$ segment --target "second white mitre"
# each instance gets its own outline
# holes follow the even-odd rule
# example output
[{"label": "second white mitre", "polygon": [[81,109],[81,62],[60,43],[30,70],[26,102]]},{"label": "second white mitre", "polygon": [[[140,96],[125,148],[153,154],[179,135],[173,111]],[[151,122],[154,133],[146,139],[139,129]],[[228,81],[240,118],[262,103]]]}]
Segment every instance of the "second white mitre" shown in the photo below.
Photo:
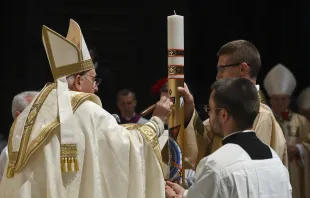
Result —
[{"label": "second white mitre", "polygon": [[264,87],[266,91],[269,96],[276,95],[284,95],[291,96],[296,86],[296,80],[294,76],[291,71],[281,64],[278,64],[272,68],[267,74],[264,80]]}]

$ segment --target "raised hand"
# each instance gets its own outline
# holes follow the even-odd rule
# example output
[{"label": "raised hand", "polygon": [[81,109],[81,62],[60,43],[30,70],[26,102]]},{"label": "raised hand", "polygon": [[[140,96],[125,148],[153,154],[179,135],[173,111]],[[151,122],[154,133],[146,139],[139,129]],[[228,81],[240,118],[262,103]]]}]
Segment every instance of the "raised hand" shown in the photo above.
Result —
[{"label": "raised hand", "polygon": [[184,120],[185,122],[189,122],[191,118],[195,108],[194,99],[189,90],[185,82],[184,84],[184,88],[182,87],[178,87],[178,91],[183,95],[184,103]]},{"label": "raised hand", "polygon": [[173,104],[170,100],[170,99],[164,96],[156,103],[155,111],[154,109],[153,114],[153,116],[157,116],[158,117],[165,123],[167,122],[170,116],[171,112],[171,107]]}]

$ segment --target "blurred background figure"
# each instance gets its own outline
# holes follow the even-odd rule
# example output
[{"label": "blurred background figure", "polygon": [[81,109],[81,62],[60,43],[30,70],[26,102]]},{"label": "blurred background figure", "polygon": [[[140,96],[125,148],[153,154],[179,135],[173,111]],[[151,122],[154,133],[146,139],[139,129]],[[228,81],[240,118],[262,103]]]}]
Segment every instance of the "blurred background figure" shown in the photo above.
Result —
[{"label": "blurred background figure", "polygon": [[310,120],[310,87],[308,87],[302,91],[299,96],[297,100],[297,104],[299,113],[304,116],[308,119],[309,122]]},{"label": "blurred background figure", "polygon": [[[34,98],[39,92],[35,91],[27,91],[19,93],[15,96],[14,97],[12,103],[12,116],[14,120],[18,117],[23,110],[31,103]],[[6,163],[8,158],[7,142],[6,140],[4,141],[0,141],[1,148],[0,149],[2,150],[0,158],[0,183],[1,181]]]},{"label": "blurred background figure", "polygon": [[120,124],[133,123],[142,124],[148,122],[148,120],[142,117],[138,114],[135,111],[137,103],[136,96],[134,92],[128,89],[121,89],[117,94],[117,106],[120,112]]},{"label": "blurred background figure", "polygon": [[276,64],[267,74],[264,80],[264,87],[270,99],[270,106],[285,136],[287,143],[287,150],[289,162],[288,167],[292,189],[292,198],[309,198],[310,196],[309,181],[310,183],[310,143],[309,134],[310,125],[307,119],[303,116],[292,111],[289,107],[291,100],[291,96],[293,93],[297,84],[296,79],[292,72],[282,64]]}]

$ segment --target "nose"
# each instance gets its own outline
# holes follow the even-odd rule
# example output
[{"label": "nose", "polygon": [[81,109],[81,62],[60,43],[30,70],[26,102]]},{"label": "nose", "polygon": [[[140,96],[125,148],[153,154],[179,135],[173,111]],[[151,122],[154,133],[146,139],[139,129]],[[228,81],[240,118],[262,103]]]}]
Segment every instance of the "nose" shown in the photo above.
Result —
[{"label": "nose", "polygon": [[221,72],[217,72],[216,79],[217,80],[224,78],[223,77]]},{"label": "nose", "polygon": [[98,90],[98,86],[95,85],[94,90],[95,94]]}]

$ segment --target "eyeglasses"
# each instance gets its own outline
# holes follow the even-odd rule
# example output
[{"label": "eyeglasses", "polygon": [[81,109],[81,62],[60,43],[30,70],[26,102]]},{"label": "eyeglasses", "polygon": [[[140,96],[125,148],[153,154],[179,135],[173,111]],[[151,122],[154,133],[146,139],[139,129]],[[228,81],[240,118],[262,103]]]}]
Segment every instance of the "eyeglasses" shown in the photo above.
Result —
[{"label": "eyeglasses", "polygon": [[221,66],[217,66],[216,68],[218,72],[222,72],[226,69],[224,68],[231,67],[236,67],[240,65],[242,63],[233,63],[235,64],[230,64]]},{"label": "eyeglasses", "polygon": [[92,78],[92,82],[87,78],[86,78],[89,82],[93,84],[93,86],[94,86],[98,87],[100,84],[102,80],[102,79],[96,77],[98,76],[93,76],[86,73],[87,74],[83,74],[86,76],[90,76]]},{"label": "eyeglasses", "polygon": [[[231,67],[235,67],[240,66],[243,62],[239,63],[235,63],[221,66],[217,66],[216,68],[218,72],[222,72],[226,69],[224,68]],[[250,66],[250,64],[246,63],[246,64]]]},{"label": "eyeglasses", "polygon": [[204,108],[205,112],[209,114],[210,113],[212,109],[219,110],[225,109],[223,108],[212,108],[207,106],[207,107]]}]

